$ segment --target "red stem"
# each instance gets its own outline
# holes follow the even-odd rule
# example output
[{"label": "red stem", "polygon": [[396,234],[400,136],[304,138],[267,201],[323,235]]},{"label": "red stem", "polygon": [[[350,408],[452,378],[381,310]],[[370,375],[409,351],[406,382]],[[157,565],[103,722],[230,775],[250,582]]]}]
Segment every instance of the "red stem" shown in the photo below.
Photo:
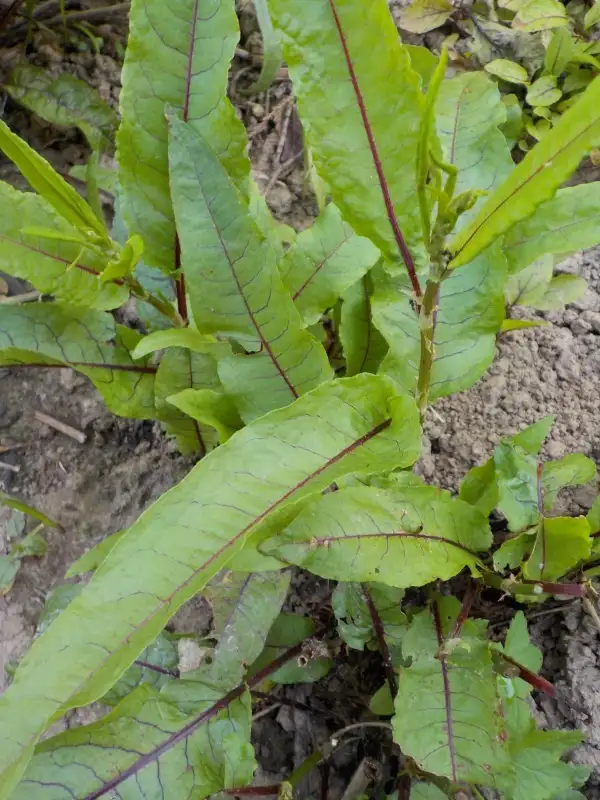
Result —
[{"label": "red stem", "polygon": [[468,618],[472,604],[477,594],[477,587],[474,581],[470,580],[467,589],[463,598],[462,604],[451,632],[446,638],[446,641],[458,638],[460,634],[462,627]]},{"label": "red stem", "polygon": [[[175,280],[175,285],[178,313],[186,324],[188,320],[187,298],[186,297],[185,278],[182,271]],[[176,236],[175,245],[175,270],[181,270],[181,249],[178,235]]]},{"label": "red stem", "polygon": [[536,689],[551,697],[555,696],[555,689],[554,685],[536,673],[530,670],[518,662],[502,652],[498,651],[501,657],[507,662],[518,669],[520,678]]},{"label": "red stem", "polygon": [[385,636],[384,626],[371,595],[366,585],[362,583],[362,590],[370,614],[378,645],[383,661],[386,676],[392,698],[395,698],[398,688],[397,682],[388,645]]}]

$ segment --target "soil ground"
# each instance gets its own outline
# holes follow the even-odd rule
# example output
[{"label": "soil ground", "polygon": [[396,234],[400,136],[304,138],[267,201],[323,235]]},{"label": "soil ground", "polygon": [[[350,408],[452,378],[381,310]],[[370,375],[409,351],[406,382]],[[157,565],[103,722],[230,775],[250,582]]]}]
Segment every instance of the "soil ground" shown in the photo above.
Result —
[{"label": "soil ground", "polygon": [[[0,445],[17,444],[23,447],[1,455],[16,471],[0,467],[0,487],[16,493],[59,522],[62,529],[47,532],[48,552],[42,559],[26,559],[8,596],[0,598],[0,692],[6,682],[4,667],[20,657],[28,646],[48,590],[60,583],[71,562],[108,534],[129,525],[150,502],[183,477],[193,462],[178,455],[173,443],[165,439],[157,425],[113,418],[87,380],[66,370],[0,370]],[[550,413],[556,420],[543,454],[552,459],[578,450],[600,461],[600,247],[571,257],[559,269],[580,274],[590,282],[585,297],[565,310],[544,315],[549,327],[508,334],[499,341],[497,358],[489,373],[469,391],[440,402],[426,420],[427,450],[418,468],[430,482],[454,490],[467,469],[487,458],[499,439]],[[595,767],[585,795],[600,798],[600,661],[598,632],[577,602],[531,614],[533,636],[544,652],[544,673],[559,686],[558,699],[537,698],[540,722],[555,727],[580,727],[589,738],[574,754],[574,759]],[[241,94],[248,60],[236,63],[233,92],[250,133],[255,172],[275,213],[297,228],[305,227],[316,212],[313,200],[306,195],[301,165],[296,158],[302,143],[287,81],[280,80],[267,96],[249,99]],[[263,719],[256,741],[262,777],[267,783],[280,778],[301,761],[328,731],[321,719],[285,705]],[[32,60],[48,69],[72,71],[96,87],[107,101],[116,104],[119,90],[119,43],[123,31],[113,24],[100,27],[106,44],[99,55],[89,49],[77,50],[40,36],[34,43]],[[75,131],[57,131],[7,102],[4,117],[60,171],[85,160],[86,146]],[[327,685],[328,698],[347,691],[349,677],[360,703],[373,664],[349,660],[338,669]],[[86,433],[83,445],[35,420],[38,409]],[[187,609],[184,625],[203,631],[208,623],[207,608],[199,601]],[[586,487],[569,494],[564,502],[570,511],[587,511],[595,493]],[[300,578],[295,585],[295,602],[307,604],[327,592],[328,586],[305,585]],[[339,756],[329,789],[357,764],[357,750]],[[294,700],[320,708],[320,688],[311,686],[294,691]],[[8,512],[0,511],[0,553],[8,551]],[[0,178],[20,184],[11,165],[0,159]],[[0,72],[14,62],[17,51],[3,51]],[[250,21],[244,45],[252,55],[252,29]],[[365,747],[377,752],[378,740],[371,738]]]}]

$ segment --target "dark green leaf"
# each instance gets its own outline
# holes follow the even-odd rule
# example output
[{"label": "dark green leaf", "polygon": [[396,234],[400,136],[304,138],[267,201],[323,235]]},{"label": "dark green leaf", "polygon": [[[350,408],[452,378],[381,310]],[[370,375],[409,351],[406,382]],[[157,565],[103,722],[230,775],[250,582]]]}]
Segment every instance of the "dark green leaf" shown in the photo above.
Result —
[{"label": "dark green leaf", "polygon": [[117,139],[119,151],[119,178],[124,216],[130,232],[139,234],[144,241],[147,265],[171,272],[175,267],[175,224],[169,190],[168,161],[168,132],[165,108],[169,106],[180,109],[184,119],[210,143],[226,168],[240,185],[246,181],[250,172],[244,128],[226,94],[229,65],[239,38],[239,29],[233,5],[225,1],[215,4],[214,0],[134,0],[129,16],[130,34],[122,76],[121,109],[122,120]]},{"label": "dark green leaf", "polygon": [[330,204],[311,226],[299,234],[281,262],[279,267],[283,282],[290,293],[305,325],[311,325],[319,320],[324,311],[334,306],[338,299],[370,269],[379,259],[379,252],[369,239],[357,236],[349,225],[343,221],[339,210],[334,204]]},{"label": "dark green leaf", "polygon": [[163,632],[141,653],[136,661],[103,697],[102,702],[111,706],[115,706],[135,689],[138,685],[147,684],[158,690],[169,681],[178,677],[178,653],[175,641]]},{"label": "dark green leaf", "polygon": [[[275,23],[281,32],[284,55],[289,68],[305,133],[318,171],[329,187],[333,200],[359,235],[368,237],[393,261],[399,262],[405,243],[417,263],[424,259],[419,209],[414,197],[414,180],[422,103],[419,75],[411,68],[409,55],[402,45],[385,0],[372,0],[367,5],[361,0],[271,0],[270,5]],[[394,110],[394,125],[390,125],[389,108]],[[402,130],[400,147],[397,130]]]},{"label": "dark green leaf", "polygon": [[[332,605],[338,624],[339,635],[351,647],[362,651],[366,645],[375,651],[379,648],[369,608],[366,602],[363,585],[357,583],[339,582],[332,596]],[[384,584],[369,583],[364,585],[370,595],[383,626],[390,653],[395,660],[400,659],[402,638],[407,626],[407,617],[400,608],[404,592]]]},{"label": "dark green leaf", "polygon": [[117,116],[114,110],[104,102],[98,93],[83,81],[68,73],[53,76],[43,69],[29,64],[22,64],[14,68],[5,87],[12,97],[42,118],[54,125],[69,126],[76,126],[83,132],[93,148],[107,149],[111,146],[117,127]]},{"label": "dark green leaf", "polygon": [[351,376],[364,372],[376,373],[388,349],[387,343],[381,334],[374,325],[371,314],[371,299],[373,288],[373,282],[370,275],[365,275],[362,279],[347,290],[343,298],[339,332],[346,364],[346,375]]},{"label": "dark green leaf", "polygon": [[182,250],[182,264],[187,278],[193,315],[202,332],[231,337],[239,342],[252,355],[235,355],[219,360],[219,375],[226,390],[236,404],[242,418],[247,422],[275,408],[281,407],[332,376],[324,348],[302,326],[301,319],[278,275],[273,248],[262,237],[242,197],[210,149],[194,132],[192,128],[174,118],[171,127],[170,163],[173,198]]},{"label": "dark green leaf", "polygon": [[[315,624],[310,618],[288,613],[281,613],[274,623],[268,636],[263,652],[253,665],[249,672],[250,677],[284,652],[290,647],[299,643],[315,632]],[[318,681],[326,675],[331,670],[333,663],[329,657],[321,655],[314,657],[309,657],[307,663],[291,661],[281,667],[270,676],[271,681],[282,684],[307,683]]]}]

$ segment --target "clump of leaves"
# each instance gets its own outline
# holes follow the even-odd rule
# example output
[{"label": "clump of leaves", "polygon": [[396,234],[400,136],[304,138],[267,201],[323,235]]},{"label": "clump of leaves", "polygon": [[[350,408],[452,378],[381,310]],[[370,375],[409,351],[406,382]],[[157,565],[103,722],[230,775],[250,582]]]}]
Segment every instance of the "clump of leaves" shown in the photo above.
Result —
[{"label": "clump of leaves", "polygon": [[499,81],[508,118],[505,124],[505,135],[526,152],[534,142],[542,139],[565,111],[575,103],[580,95],[600,71],[599,46],[595,36],[595,27],[600,20],[600,5],[594,3],[591,8],[580,2],[563,3],[558,0],[502,0],[496,6],[485,3],[451,3],[447,0],[414,0],[399,14],[399,25],[408,32],[422,34],[443,26],[448,32],[446,43],[457,70],[483,68]]},{"label": "clump of leaves", "polygon": [[[538,454],[550,424],[547,419],[499,444],[491,460],[467,474],[458,497],[425,483],[410,471],[421,450],[421,422],[436,399],[470,387],[494,359],[497,335],[521,326],[506,313],[517,302],[550,309],[582,292],[581,281],[553,274],[554,258],[600,240],[593,218],[599,198],[595,185],[558,189],[600,139],[600,83],[595,80],[516,167],[506,135],[507,109],[493,81],[483,73],[446,77],[447,56],[402,45],[385,1],[271,0],[269,6],[294,86],[314,169],[329,201],[312,227],[295,236],[273,218],[252,179],[244,129],[226,95],[228,67],[239,35],[233,2],[165,4],[154,0],[133,0],[118,135],[118,215],[114,230],[44,160],[1,123],[0,146],[22,171],[36,194],[0,185],[8,209],[0,222],[2,270],[31,281],[45,301],[5,307],[0,318],[0,365],[20,368],[73,368],[90,378],[115,414],[160,421],[185,452],[204,456],[183,481],[154,503],[129,529],[112,535],[70,568],[69,577],[92,571],[91,580],[52,598],[52,610],[0,703],[0,798],[205,797],[214,794],[288,793],[310,767],[333,752],[331,741],[279,787],[249,787],[256,766],[250,739],[252,690],[268,693],[274,685],[319,680],[331,669],[337,646],[318,619],[283,612],[292,564],[338,582],[332,602],[340,636],[350,647],[380,649],[388,681],[371,700],[373,712],[392,717],[391,730],[403,756],[391,789],[409,789],[414,797],[477,796],[479,786],[497,789],[506,798],[549,800],[582,784],[587,773],[560,760],[582,737],[576,732],[536,731],[527,699],[531,688],[547,689],[522,616],[517,616],[502,647],[488,640],[485,620],[469,617],[479,586],[491,586],[526,603],[548,596],[594,597],[586,576],[594,567],[597,518],[551,516],[558,491],[594,479],[594,464],[581,455],[543,464]],[[164,630],[177,610],[199,592],[211,599],[214,627],[191,671],[181,657],[182,642]],[[96,723],[41,740],[44,731],[68,710],[100,700],[114,708]],[[112,312],[132,296],[138,301],[144,334],[115,323]],[[458,601],[439,585],[462,572],[470,587]],[[487,517],[494,508],[507,518],[504,541],[494,540]],[[420,586],[421,605],[404,604],[404,589]]]}]

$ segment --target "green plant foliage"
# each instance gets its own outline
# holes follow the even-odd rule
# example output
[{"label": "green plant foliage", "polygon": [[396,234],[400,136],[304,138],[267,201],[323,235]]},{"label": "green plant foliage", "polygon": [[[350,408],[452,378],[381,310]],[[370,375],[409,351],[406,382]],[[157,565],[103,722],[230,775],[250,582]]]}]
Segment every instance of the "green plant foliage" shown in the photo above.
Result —
[{"label": "green plant foliage", "polygon": [[[415,173],[422,98],[419,75],[412,70],[409,56],[401,44],[385,0],[373,0],[367,8],[361,0],[341,3],[337,0],[274,0],[270,5],[276,26],[281,32],[284,55],[290,71],[306,136],[318,171],[329,187],[333,200],[359,235],[368,237],[392,260],[399,262],[406,246],[418,262],[422,256],[422,232],[412,184],[404,178]],[[394,107],[395,124],[402,128],[402,147],[389,124],[389,107]],[[390,89],[384,96],[379,89],[384,84]],[[374,52],[380,53],[380,58],[372,58]]]},{"label": "green plant foliage", "polygon": [[[499,246],[490,248],[470,265],[454,272],[442,283],[439,293],[434,355],[430,383],[430,401],[466,389],[478,380],[490,365],[495,355],[496,337],[504,318],[504,302],[502,290],[505,280],[505,262]],[[374,274],[375,290],[372,300],[373,320],[389,344],[390,350],[382,365],[382,370],[390,375],[408,390],[415,391],[418,378],[420,355],[419,318],[410,302],[408,278],[403,274],[393,278],[381,270]]]},{"label": "green plant foliage", "polygon": [[299,234],[279,265],[281,277],[306,325],[317,323],[324,312],[335,305],[339,297],[343,296],[379,259],[380,253],[370,240],[357,236],[349,225],[343,221],[339,209],[333,204],[329,204],[324,211],[310,227]]},{"label": "green plant foliage", "polygon": [[220,2],[217,8],[212,0],[179,0],[166,4],[160,0],[134,0],[130,14],[130,34],[122,76],[123,87],[120,99],[121,123],[117,137],[122,208],[129,231],[144,238],[147,265],[171,272],[175,269],[175,225],[169,190],[168,157],[168,134],[165,105],[175,107],[196,131],[208,140],[236,182],[242,185],[249,175],[249,162],[245,153],[246,145],[243,128],[226,96],[228,68],[239,37],[237,21],[232,3]]},{"label": "green plant foliage", "polygon": [[259,78],[247,91],[251,94],[258,94],[268,89],[275,79],[283,60],[283,56],[279,39],[271,21],[267,0],[253,0],[263,41],[263,62]]},{"label": "green plant foliage", "polygon": [[83,81],[68,73],[53,76],[41,68],[28,64],[21,64],[12,71],[5,88],[13,98],[52,124],[78,127],[84,134],[93,148],[105,150],[110,147],[117,129],[117,114],[101,99],[102,98]]},{"label": "green plant foliage", "polygon": [[402,638],[407,626],[407,618],[400,608],[404,591],[380,583],[368,583],[363,586],[359,583],[339,582],[332,596],[332,607],[337,619],[339,635],[350,647],[360,650],[367,646],[372,650],[378,650],[378,644],[371,614],[365,598],[365,590],[368,591],[381,621],[392,659],[400,659]]},{"label": "green plant foliage", "polygon": [[512,226],[531,215],[540,204],[551,198],[565,178],[573,172],[584,154],[600,140],[600,82],[594,80],[576,105],[568,109],[551,131],[523,160],[513,171],[509,178],[489,197],[476,216],[450,243],[454,258],[451,265],[457,267],[468,263],[494,240],[509,230]]},{"label": "green plant foliage", "polygon": [[299,315],[284,287],[277,271],[274,252],[268,241],[264,241],[241,196],[214,155],[188,125],[173,118],[170,160],[174,204],[182,250],[182,263],[189,282],[192,311],[204,332],[232,337],[254,356],[232,355],[219,361],[219,375],[227,391],[233,398],[243,419],[249,421],[275,408],[285,405],[329,378],[331,374],[324,350],[302,326]]},{"label": "green plant foliage", "polygon": [[372,317],[372,306],[373,283],[371,276],[367,275],[349,288],[344,295],[341,309],[339,334],[346,363],[346,372],[349,377],[363,372],[370,373],[376,373],[389,348],[386,341],[374,324]]},{"label": "green plant foliage", "polygon": [[400,23],[403,28],[413,33],[425,33],[434,29],[444,24],[450,17],[454,9],[451,3],[447,0],[414,0],[410,5],[405,8],[401,16]]},{"label": "green plant foliage", "polygon": [[264,546],[265,551],[289,563],[296,564],[326,578],[355,581],[382,581],[388,585],[400,588],[423,585],[437,578],[448,578],[467,566],[476,571],[478,561],[477,552],[486,550],[491,542],[487,519],[470,506],[433,487],[423,487],[383,490],[368,487],[342,489],[311,502],[297,517],[286,530]]},{"label": "green plant foliage", "polygon": [[[342,474],[363,473],[412,464],[418,455],[420,434],[414,402],[396,393],[391,383],[383,378],[362,376],[322,387],[245,428],[204,460],[177,486],[151,507],[117,544],[90,583],[27,654],[10,688],[0,699],[0,732],[3,772],[35,741],[51,717],[60,711],[100,698],[129,664],[156,637],[179,606],[196,593],[245,545],[251,534],[268,535],[275,525],[280,529],[293,515],[298,502],[321,490]],[[237,506],[233,505],[228,477],[240,467]],[[14,720],[10,711],[27,703],[28,713]],[[40,658],[44,664],[44,681],[40,684],[37,667]],[[83,628],[71,621],[82,616],[90,622]],[[149,594],[145,589],[152,580],[158,593]],[[163,536],[166,518],[170,521],[169,538]]]}]

